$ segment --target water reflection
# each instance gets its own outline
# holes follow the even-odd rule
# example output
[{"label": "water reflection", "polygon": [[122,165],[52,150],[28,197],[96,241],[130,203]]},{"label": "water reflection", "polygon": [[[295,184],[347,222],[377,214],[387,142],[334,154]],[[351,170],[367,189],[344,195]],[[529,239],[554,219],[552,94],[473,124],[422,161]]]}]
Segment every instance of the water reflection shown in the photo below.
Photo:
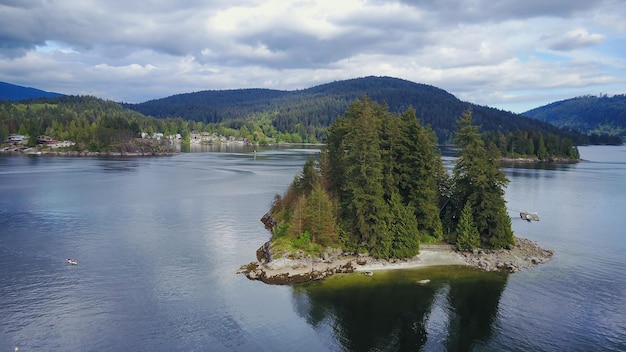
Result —
[{"label": "water reflection", "polygon": [[500,299],[509,275],[494,275],[487,275],[481,279],[469,279],[453,280],[449,282],[448,301],[451,308],[450,315],[449,334],[445,344],[448,351],[464,351],[469,350],[477,343],[489,341],[492,334],[493,324],[496,318]]},{"label": "water reflection", "polygon": [[[430,268],[417,270],[385,272],[377,273],[372,277],[354,274],[334,277],[322,282],[293,287],[293,303],[296,311],[320,334],[329,333],[328,338],[337,342],[337,349],[355,351],[408,351],[442,349],[460,351],[469,350],[478,343],[489,340],[497,313],[500,297],[506,285],[508,275],[480,272],[474,269],[458,268]],[[424,286],[417,281],[428,278],[432,281]]]},{"label": "water reflection", "polygon": [[117,173],[136,172],[141,164],[137,157],[129,158],[121,158],[101,158],[97,159],[98,165],[104,172],[111,173]]}]

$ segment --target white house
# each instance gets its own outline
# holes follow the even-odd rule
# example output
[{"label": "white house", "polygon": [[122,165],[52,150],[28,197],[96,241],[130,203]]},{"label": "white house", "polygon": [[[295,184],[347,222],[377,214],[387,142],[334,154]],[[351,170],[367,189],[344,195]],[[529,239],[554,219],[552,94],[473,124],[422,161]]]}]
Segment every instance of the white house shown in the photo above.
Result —
[{"label": "white house", "polygon": [[28,140],[28,137],[25,136],[20,134],[13,134],[9,135],[6,141],[6,142],[14,144],[22,144]]}]

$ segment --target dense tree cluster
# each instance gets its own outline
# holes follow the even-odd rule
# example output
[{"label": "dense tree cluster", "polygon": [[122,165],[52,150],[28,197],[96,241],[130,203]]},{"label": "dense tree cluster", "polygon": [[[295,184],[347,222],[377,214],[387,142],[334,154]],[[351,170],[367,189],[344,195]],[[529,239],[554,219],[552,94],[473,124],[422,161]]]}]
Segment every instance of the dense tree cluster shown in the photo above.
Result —
[{"label": "dense tree cluster", "polygon": [[569,138],[562,138],[557,135],[550,133],[544,135],[543,133],[534,131],[525,131],[518,130],[505,134],[498,132],[486,132],[482,133],[482,139],[486,145],[494,144],[503,156],[516,158],[521,157],[535,157],[541,160],[550,160],[562,158],[571,159],[575,160],[580,158],[578,149]]},{"label": "dense tree cluster", "polygon": [[[17,102],[0,102],[0,141],[4,140],[11,134],[20,134],[34,137],[45,135],[58,140],[71,140],[78,143],[76,148],[88,147],[93,150],[102,150],[112,143],[137,137],[140,131],[151,136],[155,133],[162,133],[166,136],[180,133],[183,139],[188,139],[191,131],[215,133],[228,137],[242,137],[259,144],[276,143],[303,143],[301,133],[286,133],[276,130],[273,125],[271,116],[263,114],[255,118],[230,120],[217,124],[207,124],[198,121],[184,120],[180,117],[163,119],[145,116],[138,112],[124,108],[120,104],[88,96],[65,96],[60,98],[40,99]],[[29,143],[36,144],[36,138],[30,138]]]},{"label": "dense tree cluster", "polygon": [[[500,153],[493,143],[486,147],[478,132],[478,127],[473,125],[471,111],[467,110],[459,120],[455,141],[458,148],[458,158],[453,171],[452,200],[467,212],[471,212],[471,219],[479,235],[481,244],[487,247],[503,248],[513,244],[513,234],[509,217],[506,211],[504,196],[504,189],[508,183],[508,179],[499,168]],[[467,229],[462,221],[459,225],[463,225],[461,235],[466,229],[471,231],[471,226]],[[455,210],[455,218],[463,218],[463,214],[457,217],[458,209]],[[469,243],[474,243],[470,235]]]},{"label": "dense tree cluster", "polygon": [[[274,220],[272,241],[298,243],[301,249],[302,241],[307,239],[322,246],[335,245],[351,251],[366,251],[377,257],[405,258],[417,255],[421,241],[455,240],[459,231],[461,247],[465,249],[479,245],[492,248],[502,248],[512,243],[512,230],[505,206],[503,189],[508,181],[498,167],[499,153],[495,147],[485,148],[477,127],[472,126],[471,111],[466,112],[460,121],[456,140],[460,151],[458,164],[451,179],[446,171],[437,148],[437,139],[431,127],[422,125],[413,109],[397,114],[365,97],[354,102],[342,117],[335,120],[328,132],[327,142],[317,163],[309,159],[283,196],[277,195],[269,213]],[[444,235],[444,221],[447,228],[458,229]]]},{"label": "dense tree cluster", "polygon": [[589,144],[610,144],[621,145],[626,137],[626,94],[616,95],[610,97],[602,94],[598,96],[588,95],[556,102],[527,111],[523,115],[547,122],[559,127],[575,130],[590,135]]},{"label": "dense tree cluster", "polygon": [[[52,99],[41,99],[19,102],[0,102],[0,140],[6,139],[9,134],[17,133],[32,136],[46,135],[58,140],[71,140],[77,142],[76,148],[87,148],[91,150],[106,150],[110,144],[136,137],[140,131],[152,135],[159,132],[165,135],[179,134],[186,140],[193,130],[218,134],[224,136],[242,137],[258,144],[318,142],[321,135],[326,135],[327,128],[320,125],[304,127],[308,123],[306,119],[299,124],[295,132],[287,132],[276,127],[278,121],[282,121],[278,113],[261,113],[253,117],[227,120],[220,123],[206,124],[200,121],[184,120],[180,117],[175,118],[159,119],[145,116],[140,113],[127,109],[114,102],[87,96],[66,96]],[[503,133],[498,131],[486,132],[482,134],[486,144],[493,142],[504,156],[518,157],[523,156],[535,156],[543,160],[555,158],[578,158],[578,152],[572,140],[557,134],[531,130],[527,131],[518,129],[512,132]],[[333,92],[342,91],[343,85],[317,88],[320,94],[326,90]],[[386,125],[387,133],[399,134],[392,128],[400,128],[394,124]],[[353,84],[373,82],[368,80],[355,80]],[[355,89],[371,88],[367,84],[361,88],[358,84]],[[34,144],[37,139],[31,138],[28,143]],[[389,86],[397,91],[402,91],[399,87]]]},{"label": "dense tree cluster", "polygon": [[4,140],[9,134],[20,134],[30,136],[29,144],[34,145],[37,136],[46,135],[58,140],[71,140],[78,143],[77,147],[88,147],[95,150],[103,149],[110,144],[137,136],[140,130],[148,124],[158,122],[148,118],[136,112],[123,109],[116,103],[95,98],[94,97],[65,97],[49,99],[40,99],[31,101],[16,103],[5,102],[0,104],[0,139]]},{"label": "dense tree cluster", "polygon": [[32,146],[37,142],[36,136],[45,135],[57,140],[70,140],[76,142],[77,149],[105,150],[112,144],[138,137],[140,132],[146,133],[151,136],[155,133],[161,133],[166,136],[180,134],[183,139],[188,139],[191,131],[216,133],[223,136],[243,137],[258,143],[267,143],[270,138],[274,142],[284,142],[299,143],[304,142],[299,134],[289,134],[276,131],[272,125],[269,117],[264,115],[255,120],[233,120],[226,123],[207,125],[201,122],[184,120],[180,118],[159,119],[145,116],[135,111],[123,108],[120,104],[88,96],[65,96],[60,98],[40,99],[17,102],[0,102],[0,141],[4,141],[10,134],[20,134],[32,137],[28,143]]}]

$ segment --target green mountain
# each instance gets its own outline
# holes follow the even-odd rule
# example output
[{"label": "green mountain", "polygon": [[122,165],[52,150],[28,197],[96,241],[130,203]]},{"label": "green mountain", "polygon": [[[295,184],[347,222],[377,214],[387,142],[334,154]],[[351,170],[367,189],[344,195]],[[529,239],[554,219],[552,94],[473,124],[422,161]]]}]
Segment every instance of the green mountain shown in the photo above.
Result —
[{"label": "green mountain", "polygon": [[621,144],[621,140],[626,140],[626,95],[621,94],[610,97],[605,95],[597,96],[584,96],[556,102],[527,111],[523,115],[553,124],[558,127],[572,129],[590,135],[593,143],[594,135],[608,135],[614,138],[604,141],[604,143],[615,144]]},{"label": "green mountain", "polygon": [[45,91],[33,88],[21,86],[3,82],[0,82],[0,101],[4,100],[11,101],[17,101],[36,98],[50,98],[63,96],[63,94]]},{"label": "green mountain", "polygon": [[246,89],[205,91],[181,94],[137,104],[123,104],[128,108],[156,118],[178,117],[202,122],[206,124],[231,122],[236,129],[245,121],[253,120],[265,117],[269,119],[276,130],[288,133],[297,133],[303,136],[310,136],[315,140],[323,140],[327,128],[335,119],[346,111],[352,102],[366,95],[373,101],[382,104],[386,104],[390,113],[400,113],[411,107],[415,110],[422,123],[431,125],[441,143],[451,142],[457,120],[467,108],[472,108],[474,121],[482,126],[482,131],[496,131],[505,134],[519,130],[526,131],[531,130],[545,134],[553,134],[570,139],[576,144],[584,144],[588,142],[586,136],[577,132],[561,129],[547,123],[509,112],[461,101],[451,94],[443,90],[432,86],[389,77],[371,77],[360,78],[333,82],[301,90],[288,91],[264,89]]}]

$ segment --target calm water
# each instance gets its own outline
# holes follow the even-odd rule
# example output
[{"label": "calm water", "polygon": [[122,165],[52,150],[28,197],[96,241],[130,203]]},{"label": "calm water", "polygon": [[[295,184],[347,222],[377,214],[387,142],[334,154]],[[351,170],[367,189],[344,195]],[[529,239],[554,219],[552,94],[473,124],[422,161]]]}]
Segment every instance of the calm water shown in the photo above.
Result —
[{"label": "calm water", "polygon": [[[267,285],[233,274],[240,265],[254,260],[255,250],[270,237],[258,219],[267,211],[275,193],[281,193],[314,150],[269,149],[256,152],[231,150],[219,153],[188,153],[173,157],[120,159],[0,156],[0,351],[24,351],[338,351],[401,350],[626,351],[626,231],[623,226],[626,209],[626,147],[584,147],[580,154],[591,161],[574,165],[504,167],[511,181],[506,195],[515,232],[557,252],[552,261],[537,268],[510,275],[479,272],[475,270],[442,268],[335,277],[323,282],[293,287]],[[529,223],[518,218],[516,210],[537,211],[542,221]],[[416,279],[431,278],[429,286],[416,285]],[[65,264],[67,257],[77,258],[78,267]]]}]

